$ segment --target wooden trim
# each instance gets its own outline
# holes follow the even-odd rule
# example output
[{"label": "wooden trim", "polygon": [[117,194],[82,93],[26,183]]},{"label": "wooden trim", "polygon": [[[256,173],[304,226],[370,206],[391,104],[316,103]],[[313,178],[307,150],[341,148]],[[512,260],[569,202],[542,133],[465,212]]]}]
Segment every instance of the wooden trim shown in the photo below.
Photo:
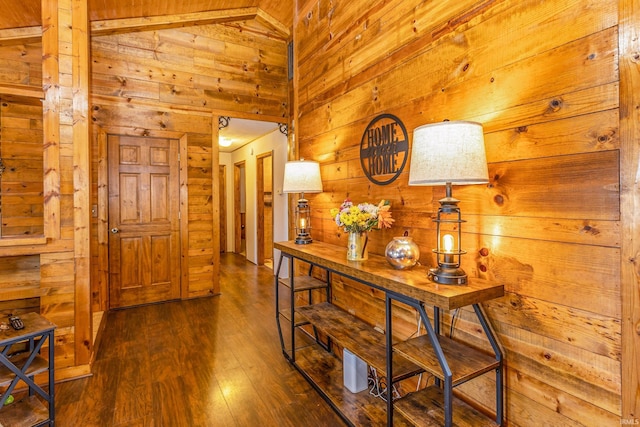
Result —
[{"label": "wooden trim", "polygon": [[6,29],[0,29],[0,46],[6,46],[18,44],[27,44],[40,42],[42,39],[42,26],[34,26],[30,27],[26,27]]},{"label": "wooden trim", "polygon": [[86,0],[72,0],[72,77],[73,139],[74,222],[75,304],[75,364],[90,364],[93,345],[91,302],[90,234],[91,226],[91,175],[90,171],[91,161],[90,155],[89,112],[89,63],[88,16]]},{"label": "wooden trim", "polygon": [[217,109],[211,109],[210,112],[215,115],[220,116],[229,116],[235,118],[253,120],[257,120],[266,122],[279,123],[287,123],[288,119],[284,117],[262,114],[249,113],[238,111],[221,110]]},{"label": "wooden trim", "polygon": [[37,236],[33,236],[25,237],[3,237],[0,241],[0,247],[28,246],[31,245],[46,245],[47,241],[46,237],[42,236]]},{"label": "wooden trim", "polygon": [[181,139],[185,134],[184,132],[143,129],[134,128],[119,126],[109,126],[104,128],[107,135],[118,135],[138,137],[151,137],[156,138],[177,139]]},{"label": "wooden trim", "polygon": [[[151,109],[155,111],[168,112],[210,117],[211,113],[210,109],[195,106],[181,105],[178,106],[170,103],[164,103],[157,100],[150,101],[148,100],[132,98],[127,98],[126,101],[127,108],[130,108],[134,110],[147,111]],[[105,105],[122,106],[124,101],[122,97],[93,94],[92,93],[91,98],[92,103],[96,105]]]},{"label": "wooden trim", "polygon": [[[41,87],[19,84],[14,84],[0,83],[0,94],[3,99],[9,99],[9,97],[29,98],[30,99],[43,100],[45,95]],[[37,103],[40,104],[39,100]]]},{"label": "wooden trim", "polygon": [[60,239],[60,133],[59,129],[60,121],[58,108],[60,103],[59,58],[58,31],[58,2],[42,2],[42,82],[44,91],[43,112],[43,133],[44,175],[43,179],[44,199],[43,213],[44,217],[44,236],[56,239]]},{"label": "wooden trim", "polygon": [[156,16],[95,21],[91,22],[91,36],[109,35],[127,32],[145,31],[175,28],[198,25],[206,25],[255,19],[262,24],[273,30],[280,36],[289,37],[289,29],[263,11],[256,7],[216,10],[181,14]]},{"label": "wooden trim", "polygon": [[13,256],[39,255],[50,254],[60,252],[68,252],[73,250],[73,242],[68,239],[59,240],[46,239],[46,244],[41,244],[41,239],[35,239],[38,243],[31,244],[8,246],[0,246],[0,257]]},{"label": "wooden trim", "polygon": [[228,214],[226,198],[226,165],[218,165],[219,173],[219,193],[220,225],[220,253],[227,252],[227,214]]},{"label": "wooden trim", "polygon": [[[178,106],[170,103],[164,103],[156,100],[152,101],[141,99],[130,98],[126,100],[128,108],[135,110],[147,111],[151,108],[158,111],[203,116],[209,117],[213,114],[215,116],[228,116],[251,120],[257,120],[275,123],[287,123],[289,119],[279,116],[267,115],[234,111],[206,108],[195,106],[182,105]],[[102,105],[106,105],[121,106],[124,98],[112,96],[92,94],[91,99],[93,104]],[[217,124],[217,120],[213,121]]]},{"label": "wooden trim", "polygon": [[98,168],[97,172],[98,182],[97,199],[98,215],[97,219],[98,259],[98,272],[97,277],[100,296],[99,306],[101,311],[107,311],[109,307],[109,266],[108,262],[109,258],[108,231],[108,184],[108,155],[107,134],[101,127],[96,135],[97,141],[97,146]]},{"label": "wooden trim", "polygon": [[106,317],[106,310],[102,311],[97,311],[92,313],[93,339],[94,350],[92,355],[91,364],[95,362],[97,355],[98,354],[106,326],[107,321]]},{"label": "wooden trim", "polygon": [[258,8],[255,20],[265,26],[275,31],[278,35],[286,37],[290,37],[290,31],[288,27],[264,11],[262,9]]},{"label": "wooden trim", "polygon": [[[256,244],[257,250],[257,265],[264,265],[266,256],[265,251],[265,234],[266,230],[264,224],[265,221],[259,219],[264,218],[264,189],[265,185],[264,174],[264,163],[265,159],[269,159],[273,164],[273,150],[256,156],[256,195],[257,227],[257,240]],[[271,179],[271,188],[273,188],[273,173]],[[272,231],[271,235],[273,236],[273,221],[271,221]],[[273,170],[273,165],[271,165],[271,170]]]},{"label": "wooden trim", "polygon": [[241,204],[240,195],[241,191],[240,186],[241,179],[240,175],[240,171],[241,167],[245,165],[244,161],[234,164],[234,232],[234,253],[240,253],[241,243],[241,219],[240,208]]},{"label": "wooden trim", "polygon": [[[213,264],[212,279],[212,290],[213,294],[219,294],[221,290],[220,285],[220,239],[217,238],[216,231],[219,232],[221,223],[220,218],[221,213],[219,203],[212,202],[213,213],[212,224],[212,246],[213,250],[212,259]],[[219,143],[218,145],[219,135],[218,122],[217,117],[212,117],[211,147],[211,163],[212,191],[211,196],[213,201],[220,198],[220,182],[218,170],[219,168]]]},{"label": "wooden trim", "polygon": [[640,279],[638,274],[640,261],[640,240],[637,236],[640,232],[640,189],[637,182],[639,167],[640,145],[640,125],[637,108],[640,104],[640,67],[638,66],[640,53],[640,0],[619,0],[619,58],[620,80],[620,106],[621,198],[620,202],[621,214],[621,292],[622,314],[622,355],[621,359],[622,397],[621,419],[628,420],[632,424],[640,419],[640,335],[637,330],[640,323]]},{"label": "wooden trim", "polygon": [[264,265],[265,260],[264,245],[265,240],[264,213],[264,161],[265,155],[264,154],[256,156],[256,198],[255,202],[256,210],[256,265]]},{"label": "wooden trim", "polygon": [[[59,368],[55,370],[55,381],[58,382],[75,379],[79,379],[85,377],[92,376],[91,368],[90,364],[84,364],[65,368]],[[45,382],[48,374],[42,374],[36,377],[36,383],[41,383]]]},{"label": "wooden trim", "polygon": [[[293,57],[287,59],[294,62],[292,68],[293,74],[288,85],[290,105],[289,117],[292,118],[288,124],[289,133],[288,134],[288,142],[287,161],[296,160],[299,154],[299,144],[298,139],[295,134],[297,124],[294,118],[299,117],[299,91],[294,89],[299,87],[300,83],[298,60],[299,56],[299,40],[298,38],[299,32],[293,31],[291,41],[292,45]],[[295,235],[295,229],[294,225],[295,217],[295,208],[297,204],[294,194],[287,194],[288,226],[288,237],[292,239]],[[305,7],[310,9],[306,12],[300,11],[294,14],[293,28],[298,28],[300,17],[306,16],[301,13],[309,13],[312,6],[310,2]]]},{"label": "wooden trim", "polygon": [[180,208],[180,238],[181,246],[180,279],[181,299],[185,299],[189,297],[189,242],[188,211],[188,143],[188,136],[185,134],[179,138],[179,154],[180,158],[179,165],[179,180],[180,184],[179,195],[180,199],[179,204]]}]

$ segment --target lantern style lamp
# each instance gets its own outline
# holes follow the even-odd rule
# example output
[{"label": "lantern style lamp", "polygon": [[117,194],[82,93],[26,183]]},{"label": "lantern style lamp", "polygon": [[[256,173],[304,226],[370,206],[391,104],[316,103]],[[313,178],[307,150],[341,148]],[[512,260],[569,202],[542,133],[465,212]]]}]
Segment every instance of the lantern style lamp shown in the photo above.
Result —
[{"label": "lantern style lamp", "polygon": [[459,200],[452,197],[452,185],[482,184],[488,182],[488,171],[485,151],[482,124],[465,121],[448,121],[418,127],[414,130],[409,177],[409,185],[446,185],[446,196],[441,200],[435,221],[437,230],[437,245],[433,251],[436,255],[437,266],[428,270],[428,277],[438,284],[463,285],[467,284],[467,275],[460,267],[460,257],[467,252],[461,249],[461,226],[463,222],[458,204]]},{"label": "lantern style lamp", "polygon": [[310,207],[308,201],[304,197],[304,193],[318,193],[323,191],[319,163],[315,161],[307,161],[302,159],[297,161],[290,161],[285,164],[283,186],[283,193],[301,193],[300,198],[297,203],[295,214],[295,231],[296,235],[295,244],[308,244],[313,242],[310,235],[311,223]]}]

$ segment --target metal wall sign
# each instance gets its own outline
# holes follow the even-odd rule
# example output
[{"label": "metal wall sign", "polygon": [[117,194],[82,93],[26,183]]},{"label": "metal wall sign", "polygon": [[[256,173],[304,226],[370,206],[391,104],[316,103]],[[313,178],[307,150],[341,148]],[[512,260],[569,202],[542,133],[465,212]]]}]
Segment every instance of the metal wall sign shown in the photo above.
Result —
[{"label": "metal wall sign", "polygon": [[409,153],[408,136],[405,126],[396,116],[389,114],[383,114],[376,117],[369,123],[362,136],[360,147],[360,157],[361,165],[365,174],[370,181],[378,185],[386,185],[392,183],[400,174],[403,170],[407,161]]}]

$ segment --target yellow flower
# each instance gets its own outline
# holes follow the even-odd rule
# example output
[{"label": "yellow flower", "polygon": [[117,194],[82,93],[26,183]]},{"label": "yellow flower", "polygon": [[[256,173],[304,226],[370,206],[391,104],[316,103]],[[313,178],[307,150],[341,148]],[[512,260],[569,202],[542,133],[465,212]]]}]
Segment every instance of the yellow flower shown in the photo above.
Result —
[{"label": "yellow flower", "polygon": [[390,228],[395,219],[391,219],[390,205],[387,200],[382,200],[377,206],[369,203],[361,203],[357,205],[353,204],[350,199],[346,199],[340,207],[330,209],[330,213],[336,223],[339,227],[343,227],[346,232],[355,232],[368,231],[377,228]]}]

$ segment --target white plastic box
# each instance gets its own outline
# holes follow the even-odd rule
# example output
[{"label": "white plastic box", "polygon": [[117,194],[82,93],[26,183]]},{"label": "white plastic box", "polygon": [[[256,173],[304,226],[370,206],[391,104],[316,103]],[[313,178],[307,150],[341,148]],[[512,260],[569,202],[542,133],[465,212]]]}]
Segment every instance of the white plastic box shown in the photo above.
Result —
[{"label": "white plastic box", "polygon": [[362,360],[345,348],[343,350],[343,379],[344,385],[351,393],[358,393],[368,388],[368,373],[367,364]]}]

